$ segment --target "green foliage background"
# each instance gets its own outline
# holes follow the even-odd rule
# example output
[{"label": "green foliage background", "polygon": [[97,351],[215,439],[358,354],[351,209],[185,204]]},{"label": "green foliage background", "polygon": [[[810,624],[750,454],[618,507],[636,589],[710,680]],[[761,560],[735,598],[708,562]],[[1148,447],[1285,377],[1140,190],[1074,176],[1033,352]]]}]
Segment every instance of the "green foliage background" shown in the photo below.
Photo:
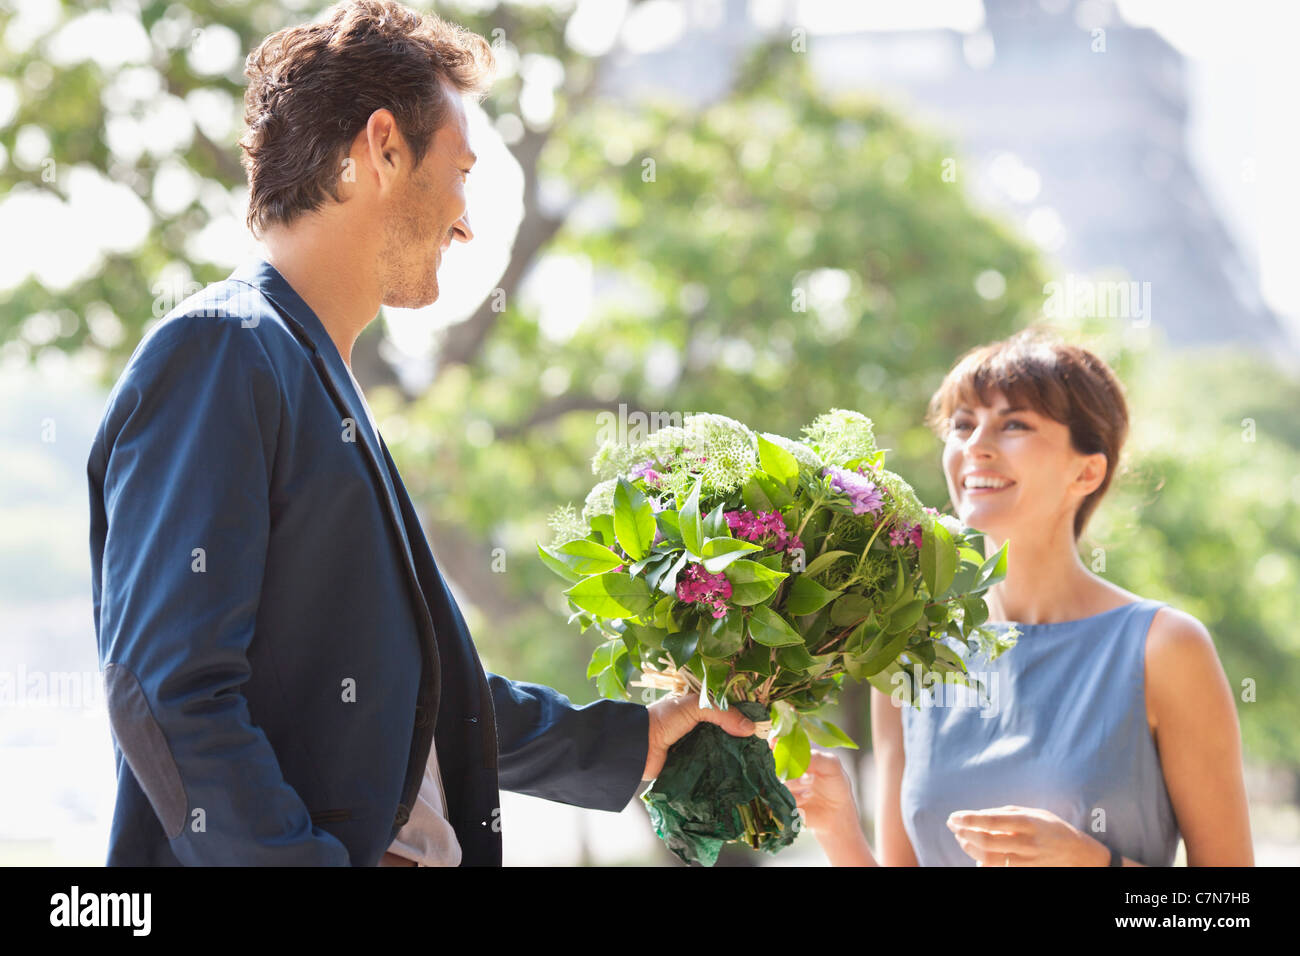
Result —
[{"label": "green foliage background", "polygon": [[[564,71],[554,119],[510,144],[525,173],[526,217],[504,280],[506,309],[481,310],[442,341],[437,377],[421,395],[406,395],[372,361],[363,380],[447,574],[464,596],[477,641],[491,667],[510,676],[550,683],[583,702],[597,696],[584,674],[590,643],[563,623],[560,586],[536,558],[535,541],[550,537],[544,518],[556,505],[586,497],[601,411],[715,411],[760,429],[789,435],[831,405],[859,409],[875,419],[881,446],[929,504],[945,504],[938,443],[921,423],[926,400],[952,362],[967,348],[1005,335],[1038,318],[1050,267],[1022,238],[968,200],[961,177],[947,182],[940,170],[957,151],[869,98],[830,98],[814,86],[802,58],[781,41],[752,52],[726,98],[699,110],[667,102],[634,105],[601,97],[598,81],[607,64],[575,54],[563,41],[567,9],[480,4],[473,10],[439,6],[440,12],[490,37],[497,28],[511,52],[552,57]],[[1300,385],[1259,355],[1187,354],[1134,327],[1087,323],[1065,330],[1112,360],[1128,385],[1134,425],[1126,469],[1082,543],[1085,561],[1122,586],[1200,616],[1214,636],[1238,705],[1250,757],[1300,767],[1300,640],[1300,456]],[[199,201],[173,216],[157,212],[151,194],[160,163],[176,157],[204,180],[238,197],[241,76],[197,76],[185,55],[196,29],[218,22],[235,31],[245,52],[269,32],[318,13],[249,3],[193,2],[184,7],[145,2],[140,20],[152,39],[152,60],[165,98],[213,89],[236,121],[229,141],[214,142],[199,130],[179,155],[124,161],[105,147],[105,91],[115,74],[90,63],[43,69],[43,47],[0,51],[4,74],[18,84],[19,114],[0,134],[9,161],[0,166],[0,188],[63,191],[64,181],[11,161],[18,128],[34,123],[46,131],[58,169],[85,163],[130,186],[154,212],[155,225],[142,248],[108,259],[98,274],[68,290],[48,291],[32,280],[0,297],[0,341],[17,343],[35,359],[44,348],[99,355],[110,382],[155,314],[155,284],[164,265],[182,262],[202,284],[224,278],[228,269],[191,258],[186,240],[212,221],[211,207]],[[514,292],[528,265],[549,252],[587,257],[600,281],[594,314],[565,342],[549,341]],[[607,211],[603,216],[571,216],[544,211],[537,194],[545,178]],[[493,118],[518,113],[519,75],[504,77],[483,105]],[[103,305],[120,318],[124,333],[117,342],[95,337],[83,316]],[[63,317],[56,339],[34,342],[24,321],[41,310]],[[844,725],[864,742],[868,728],[862,697],[850,697]],[[976,294],[975,277],[991,269],[1005,278],[1005,292],[991,301]],[[96,6],[64,0],[65,20]],[[1254,702],[1242,701],[1243,681],[1254,681]]]}]

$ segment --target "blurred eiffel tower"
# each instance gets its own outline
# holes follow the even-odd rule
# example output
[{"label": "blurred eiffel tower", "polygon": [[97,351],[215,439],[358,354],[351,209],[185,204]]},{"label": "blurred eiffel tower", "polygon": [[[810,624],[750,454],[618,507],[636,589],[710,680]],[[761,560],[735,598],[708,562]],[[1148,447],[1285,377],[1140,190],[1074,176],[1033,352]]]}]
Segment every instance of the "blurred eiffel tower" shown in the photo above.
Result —
[{"label": "blurred eiffel tower", "polygon": [[[1124,280],[1150,284],[1149,319],[1175,348],[1235,343],[1296,366],[1300,351],[1294,332],[1260,297],[1257,270],[1216,209],[1188,151],[1189,64],[1158,32],[1125,24],[1109,0],[984,0],[984,27],[972,32],[946,29],[810,32],[806,43],[811,66],[827,90],[869,90],[956,144],[960,182],[976,196],[1016,222],[1047,251],[1054,279]],[[748,0],[690,0],[683,37],[669,47],[642,54],[620,54],[610,73],[606,91],[633,99],[667,90],[699,104],[725,97],[734,63],[765,31],[753,21]],[[773,0],[784,30],[798,25],[794,0]],[[845,0],[846,17],[858,5]]]}]

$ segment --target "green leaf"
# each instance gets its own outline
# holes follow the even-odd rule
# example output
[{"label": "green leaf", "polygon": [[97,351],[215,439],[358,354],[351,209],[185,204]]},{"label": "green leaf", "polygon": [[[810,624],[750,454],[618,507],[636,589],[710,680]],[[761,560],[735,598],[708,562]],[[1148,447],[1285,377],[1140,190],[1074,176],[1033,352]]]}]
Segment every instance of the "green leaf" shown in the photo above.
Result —
[{"label": "green leaf", "polygon": [[559,559],[566,562],[579,574],[585,576],[610,571],[624,563],[622,558],[605,546],[588,539],[575,539],[564,544],[553,550]]},{"label": "green leaf", "polygon": [[895,584],[893,585],[884,605],[884,610],[889,610],[899,603],[907,589],[906,586],[906,578],[904,570],[904,563],[901,558],[896,558],[896,562],[898,569]]},{"label": "green leaf", "polygon": [[545,565],[558,575],[571,582],[583,581],[584,576],[576,572],[567,562],[547,548],[538,544],[539,556]]},{"label": "green leaf", "polygon": [[[892,700],[896,694],[904,695],[908,692],[899,687],[899,683],[894,680],[895,675],[900,674],[905,676],[909,673],[900,666],[892,664],[866,678],[871,685]],[[911,700],[906,696],[901,697],[906,702]],[[910,680],[908,684],[910,688]]]},{"label": "green leaf", "polygon": [[592,529],[599,535],[606,546],[612,547],[616,542],[612,515],[604,514],[593,516],[590,522]]},{"label": "green leaf", "polygon": [[989,611],[985,601],[979,597],[969,597],[962,602],[965,614],[963,623],[967,629],[974,628],[983,624],[988,618]]},{"label": "green leaf", "polygon": [[587,678],[589,679],[597,676],[600,672],[613,665],[616,657],[621,654],[625,655],[626,651],[621,640],[617,638],[604,642],[596,647],[590,660],[587,670]]},{"label": "green leaf", "polygon": [[835,550],[821,554],[805,567],[802,573],[807,576],[815,575],[828,568],[837,561],[841,557],[849,556],[852,552],[841,550]]},{"label": "green leaf", "polygon": [[646,559],[644,575],[648,585],[651,589],[655,589],[663,576],[673,564],[675,557],[673,553],[668,553]]},{"label": "green leaf", "polygon": [[801,617],[795,622],[796,628],[804,638],[806,644],[812,646],[821,641],[829,625],[829,609],[824,609],[818,613]]},{"label": "green leaf", "polygon": [[748,509],[755,512],[764,512],[775,510],[773,503],[763,491],[755,480],[751,477],[742,488],[742,497],[745,504]]},{"label": "green leaf", "polygon": [[814,613],[842,594],[840,590],[828,590],[809,577],[805,573],[796,577],[786,599],[786,609],[791,615],[800,616]]},{"label": "green leaf", "polygon": [[723,618],[718,620],[702,637],[697,649],[702,657],[716,659],[729,659],[739,651],[743,645],[744,639],[743,622],[739,612],[730,612]]},{"label": "green leaf", "polygon": [[760,644],[755,644],[748,648],[736,658],[735,669],[739,672],[752,672],[764,677],[770,676],[772,672],[771,656],[772,652],[771,648]]},{"label": "green leaf", "polygon": [[830,614],[831,623],[841,626],[847,626],[866,618],[872,611],[874,605],[872,601],[859,594],[851,593],[839,597],[831,607]]},{"label": "green leaf", "polygon": [[868,649],[872,643],[881,633],[879,623],[873,613],[858,625],[844,642],[843,646],[845,651],[852,653],[861,653]]},{"label": "green leaf", "polygon": [[746,553],[761,550],[761,546],[753,542],[727,537],[712,537],[704,540],[702,554],[705,559],[702,563],[709,573],[718,573]]},{"label": "green leaf", "polygon": [[980,568],[979,564],[963,564],[958,569],[950,586],[949,593],[946,597],[968,595],[974,584],[975,577]]},{"label": "green leaf", "polygon": [[695,555],[699,555],[704,539],[703,524],[699,509],[699,500],[702,483],[702,478],[698,478],[685,503],[679,507],[679,525],[684,545],[689,552]]},{"label": "green leaf", "polygon": [[773,751],[774,760],[777,774],[785,781],[801,776],[807,769],[811,760],[811,746],[807,735],[801,726],[796,726],[791,732],[779,738]]},{"label": "green leaf", "polygon": [[640,669],[638,662],[640,658],[629,653],[617,658],[614,665],[614,669],[618,674],[620,683],[626,688],[633,678],[640,674]]},{"label": "green leaf", "polygon": [[757,643],[769,646],[803,645],[803,639],[777,612],[766,606],[756,606],[751,614],[749,621],[749,635]]},{"label": "green leaf", "polygon": [[672,615],[672,611],[676,602],[675,597],[662,597],[655,605],[653,614],[654,626],[669,633],[675,633],[678,629]]},{"label": "green leaf", "polygon": [[890,636],[879,650],[856,656],[852,661],[857,670],[850,670],[851,675],[860,680],[869,678],[895,661],[906,645],[910,634],[906,629]]},{"label": "green leaf", "polygon": [[1004,542],[997,552],[985,561],[977,573],[970,593],[976,594],[981,593],[1001,581],[1007,574],[1007,550],[1008,542]]},{"label": "green leaf", "polygon": [[858,746],[847,733],[830,721],[822,718],[812,717],[804,717],[804,727],[812,742],[827,748],[842,747],[857,750]]},{"label": "green leaf", "polygon": [[949,646],[940,641],[934,641],[933,647],[937,661],[945,663],[952,667],[955,670],[965,673],[967,670],[965,662],[960,655]]},{"label": "green leaf", "polygon": [[783,579],[788,576],[785,572],[775,571],[757,562],[746,560],[736,560],[724,569],[724,573],[732,586],[732,593],[729,603],[741,606],[748,606],[757,604],[772,594]]},{"label": "green leaf", "polygon": [[703,521],[703,532],[706,538],[731,538],[730,528],[725,519],[725,502],[717,505]]},{"label": "green leaf", "polygon": [[772,508],[766,510],[781,510],[794,503],[795,499],[782,483],[762,472],[756,472],[753,478],[771,503]]},{"label": "green leaf", "polygon": [[627,698],[626,689],[621,677],[618,667],[609,667],[597,674],[597,689],[602,696],[610,699],[623,700]]},{"label": "green leaf", "polygon": [[727,709],[727,701],[723,693],[724,687],[730,673],[731,668],[728,662],[709,661],[704,660],[704,682],[721,711]]},{"label": "green leaf", "polygon": [[657,590],[672,596],[676,595],[676,578],[688,560],[688,553],[683,551],[679,558],[658,581]]},{"label": "green leaf", "polygon": [[675,510],[665,509],[654,515],[657,525],[665,540],[672,543],[681,544],[682,540],[679,524],[679,515]]},{"label": "green leaf", "polygon": [[635,578],[625,572],[607,572],[586,578],[564,592],[575,605],[600,617],[613,618],[625,618],[638,616],[651,607],[654,600],[648,586],[643,578]]},{"label": "green leaf", "polygon": [[911,629],[920,619],[925,609],[925,601],[921,599],[915,599],[902,605],[891,614],[886,629],[888,633],[893,634]]},{"label": "green leaf", "polygon": [[786,485],[788,489],[793,490],[799,474],[798,462],[791,453],[760,435],[757,440],[760,464],[765,473]]},{"label": "green leaf", "polygon": [[614,496],[614,531],[619,544],[633,561],[641,560],[651,548],[656,528],[653,508],[642,492],[624,478],[619,477]]},{"label": "green leaf", "polygon": [[700,634],[698,630],[693,629],[672,634],[665,638],[663,642],[664,649],[671,657],[674,664],[679,668],[683,667],[695,653],[700,640]]},{"label": "green leaf", "polygon": [[629,622],[624,632],[624,643],[630,638],[647,647],[656,648],[662,646],[663,641],[669,632],[664,628],[658,626],[644,625]]},{"label": "green leaf", "polygon": [[803,672],[817,666],[818,661],[808,652],[801,639],[800,644],[779,647],[777,653],[777,660],[782,668],[789,671]]},{"label": "green leaf", "polygon": [[945,592],[952,583],[958,560],[956,547],[949,532],[942,524],[935,522],[932,533],[924,535],[920,558],[922,577],[931,595],[937,598]]}]

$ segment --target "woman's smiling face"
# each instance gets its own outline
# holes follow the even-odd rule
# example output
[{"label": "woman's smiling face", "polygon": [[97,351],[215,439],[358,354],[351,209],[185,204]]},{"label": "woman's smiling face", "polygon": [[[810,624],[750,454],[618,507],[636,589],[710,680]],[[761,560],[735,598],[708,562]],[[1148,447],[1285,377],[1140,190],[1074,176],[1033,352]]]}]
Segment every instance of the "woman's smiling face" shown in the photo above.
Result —
[{"label": "woman's smiling face", "polygon": [[1073,449],[1069,427],[1026,407],[1015,407],[999,391],[988,395],[990,405],[959,403],[949,418],[943,456],[943,466],[951,499],[960,521],[999,540],[1025,536],[1044,537],[1061,528],[1070,534],[1074,514],[1082,500],[1097,488],[1105,474],[1105,454],[1083,455]]}]

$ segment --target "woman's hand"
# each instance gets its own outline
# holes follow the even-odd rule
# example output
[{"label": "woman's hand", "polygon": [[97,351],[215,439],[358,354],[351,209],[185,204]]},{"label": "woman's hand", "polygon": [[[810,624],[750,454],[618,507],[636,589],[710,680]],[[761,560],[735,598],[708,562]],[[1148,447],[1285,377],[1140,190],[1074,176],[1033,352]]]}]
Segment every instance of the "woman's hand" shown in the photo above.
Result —
[{"label": "woman's hand", "polygon": [[832,866],[878,866],[861,827],[849,777],[839,759],[828,751],[813,748],[809,766],[804,775],[784,782],[795,798],[804,820],[803,826],[813,832]]},{"label": "woman's hand", "polygon": [[802,776],[784,782],[795,798],[797,806],[803,811],[804,827],[819,833],[842,830],[850,823],[855,829],[860,826],[849,777],[840,760],[829,751],[813,748],[809,767]]},{"label": "woman's hand", "polygon": [[1110,860],[1109,850],[1100,842],[1049,811],[1044,809],[1005,806],[978,811],[956,811],[946,821],[964,851],[982,866],[1106,866]]}]

